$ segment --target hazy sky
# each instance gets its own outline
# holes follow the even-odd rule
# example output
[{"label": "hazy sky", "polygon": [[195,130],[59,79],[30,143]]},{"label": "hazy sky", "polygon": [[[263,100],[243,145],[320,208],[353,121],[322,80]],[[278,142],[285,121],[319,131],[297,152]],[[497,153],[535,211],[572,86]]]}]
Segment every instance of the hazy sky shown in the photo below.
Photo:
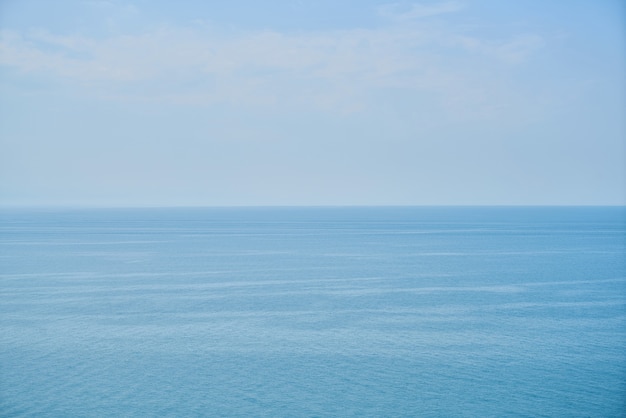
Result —
[{"label": "hazy sky", "polygon": [[0,0],[0,205],[225,205],[626,204],[625,83],[625,8],[622,0],[461,0],[457,1],[301,0],[158,1],[150,0]]}]

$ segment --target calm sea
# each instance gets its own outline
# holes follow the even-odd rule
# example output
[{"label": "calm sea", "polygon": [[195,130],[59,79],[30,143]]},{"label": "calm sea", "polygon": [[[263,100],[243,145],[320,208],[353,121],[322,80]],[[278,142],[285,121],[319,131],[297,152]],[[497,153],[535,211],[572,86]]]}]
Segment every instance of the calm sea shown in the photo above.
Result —
[{"label": "calm sea", "polygon": [[611,417],[626,416],[626,208],[398,208],[248,208],[61,210],[2,210],[0,217],[0,415],[4,417],[190,417],[198,416],[375,417]]}]

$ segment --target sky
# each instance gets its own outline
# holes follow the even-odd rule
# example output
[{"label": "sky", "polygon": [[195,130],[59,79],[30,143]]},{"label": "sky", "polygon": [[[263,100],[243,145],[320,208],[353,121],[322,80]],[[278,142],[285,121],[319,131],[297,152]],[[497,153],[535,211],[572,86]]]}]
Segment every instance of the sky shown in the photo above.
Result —
[{"label": "sky", "polygon": [[446,0],[440,1],[368,0],[241,0],[219,1],[185,0],[0,0],[0,206],[192,206],[287,205],[626,205],[626,3],[620,0]]}]

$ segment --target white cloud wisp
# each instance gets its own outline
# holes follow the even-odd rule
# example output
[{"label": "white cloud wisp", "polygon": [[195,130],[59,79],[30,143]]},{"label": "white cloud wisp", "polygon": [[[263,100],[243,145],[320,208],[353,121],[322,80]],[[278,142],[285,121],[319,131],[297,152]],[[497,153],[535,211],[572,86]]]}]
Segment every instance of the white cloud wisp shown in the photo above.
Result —
[{"label": "white cloud wisp", "polygon": [[[471,91],[480,83],[486,89],[490,88],[488,79],[477,79],[469,69],[484,64],[518,64],[529,58],[543,43],[537,35],[495,41],[457,34],[452,31],[393,26],[379,29],[358,29],[315,33],[285,34],[273,31],[252,32],[236,36],[220,36],[208,30],[167,27],[137,35],[112,36],[101,40],[77,36],[59,36],[41,30],[25,33],[3,30],[0,40],[0,64],[17,70],[24,75],[47,75],[78,86],[82,94],[97,94],[101,98],[195,104],[224,103],[265,106],[278,104],[305,106],[348,112],[364,108],[371,92],[383,89],[402,89],[408,92],[435,94],[444,103],[465,94],[471,103]],[[460,53],[465,66],[457,68],[447,56]],[[465,86],[475,86],[468,91]]]}]

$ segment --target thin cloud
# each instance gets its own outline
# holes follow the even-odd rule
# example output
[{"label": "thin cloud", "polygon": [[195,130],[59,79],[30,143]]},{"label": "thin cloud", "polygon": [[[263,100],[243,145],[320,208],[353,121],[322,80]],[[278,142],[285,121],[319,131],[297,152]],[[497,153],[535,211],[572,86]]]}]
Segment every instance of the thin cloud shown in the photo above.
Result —
[{"label": "thin cloud", "polygon": [[396,3],[385,5],[379,8],[379,13],[384,17],[398,21],[404,21],[417,19],[461,11],[464,7],[463,3],[456,1],[445,1],[447,2],[433,3],[419,3],[413,4],[405,11],[400,4]]},{"label": "thin cloud", "polygon": [[[344,112],[353,112],[367,108],[373,95],[384,90],[402,90],[407,94],[427,94],[438,99],[443,107],[451,103],[461,103],[469,109],[473,105],[495,107],[484,99],[498,94],[489,94],[491,83],[469,70],[448,63],[447,58],[452,52],[462,60],[477,66],[487,65],[474,57],[477,53],[515,64],[528,58],[541,43],[539,37],[527,36],[495,41],[456,35],[454,31],[439,29],[435,32],[413,27],[388,27],[383,28],[288,34],[271,31],[252,32],[235,36],[222,36],[200,29],[163,28],[137,35],[114,36],[102,39],[73,36],[59,36],[42,31],[23,33],[5,30],[0,38],[0,64],[34,76],[45,74],[76,84],[79,94],[89,94],[114,100],[167,102],[175,104],[227,103],[236,105],[271,106],[298,106]],[[470,86],[481,85],[480,90]]]}]

